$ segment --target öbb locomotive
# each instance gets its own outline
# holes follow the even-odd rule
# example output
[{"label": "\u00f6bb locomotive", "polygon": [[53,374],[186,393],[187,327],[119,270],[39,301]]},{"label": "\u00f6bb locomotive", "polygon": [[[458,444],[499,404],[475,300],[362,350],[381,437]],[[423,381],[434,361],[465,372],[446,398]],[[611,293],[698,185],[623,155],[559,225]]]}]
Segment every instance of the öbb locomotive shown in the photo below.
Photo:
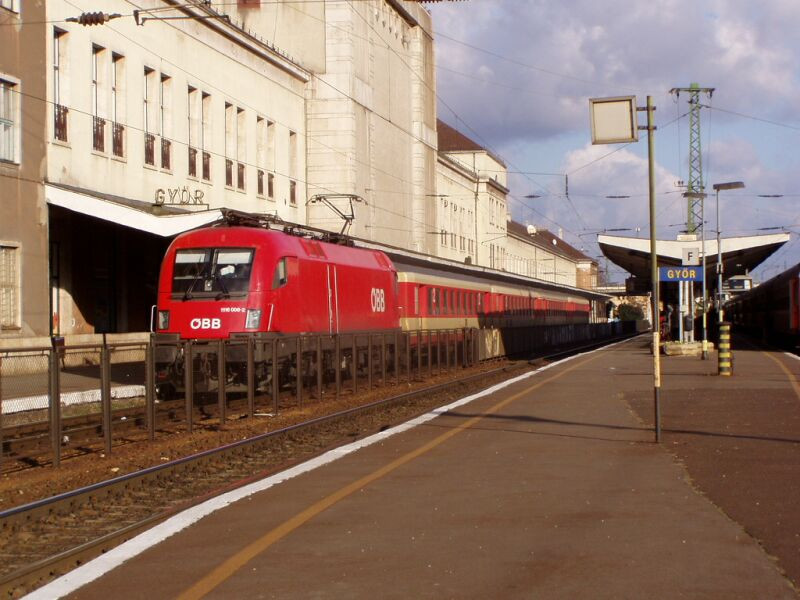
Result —
[{"label": "\u00f6bb locomotive", "polygon": [[[523,278],[487,269],[430,263],[428,258],[385,252],[376,248],[358,247],[342,238],[335,242],[295,232],[260,226],[223,225],[190,231],[177,237],[167,250],[160,272],[155,337],[160,341],[240,339],[245,336],[261,340],[284,336],[355,334],[361,332],[480,331],[479,360],[514,352],[511,332],[536,330],[541,345],[554,345],[596,336],[587,332],[606,297],[556,284],[536,284]],[[176,344],[170,354],[160,356],[160,362],[174,364],[158,372],[161,383],[180,380],[180,352]],[[245,359],[234,352],[226,356],[229,366]]]}]

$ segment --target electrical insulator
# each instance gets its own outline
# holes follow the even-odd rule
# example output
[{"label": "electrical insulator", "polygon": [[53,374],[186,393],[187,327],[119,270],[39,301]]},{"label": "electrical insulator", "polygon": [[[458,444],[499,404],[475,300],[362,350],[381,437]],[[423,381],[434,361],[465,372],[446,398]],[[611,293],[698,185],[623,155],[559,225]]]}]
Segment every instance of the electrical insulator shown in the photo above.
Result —
[{"label": "electrical insulator", "polygon": [[121,17],[123,15],[117,13],[109,14],[102,12],[83,12],[80,16],[67,18],[66,21],[71,22],[76,22],[84,26],[101,25],[109,21],[109,20]]},{"label": "electrical insulator", "polygon": [[86,13],[83,13],[79,16],[78,21],[81,25],[89,26],[93,25],[97,25],[105,23],[107,19],[105,14],[101,12],[90,12]]}]

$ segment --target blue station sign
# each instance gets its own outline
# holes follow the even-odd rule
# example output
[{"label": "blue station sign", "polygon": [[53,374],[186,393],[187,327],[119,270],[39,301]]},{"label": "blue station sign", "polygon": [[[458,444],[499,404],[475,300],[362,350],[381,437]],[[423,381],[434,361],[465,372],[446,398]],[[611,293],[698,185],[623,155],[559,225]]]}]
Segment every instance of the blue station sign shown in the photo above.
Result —
[{"label": "blue station sign", "polygon": [[659,278],[661,282],[692,281],[703,281],[703,271],[702,267],[686,266],[678,266],[676,267],[659,267]]}]

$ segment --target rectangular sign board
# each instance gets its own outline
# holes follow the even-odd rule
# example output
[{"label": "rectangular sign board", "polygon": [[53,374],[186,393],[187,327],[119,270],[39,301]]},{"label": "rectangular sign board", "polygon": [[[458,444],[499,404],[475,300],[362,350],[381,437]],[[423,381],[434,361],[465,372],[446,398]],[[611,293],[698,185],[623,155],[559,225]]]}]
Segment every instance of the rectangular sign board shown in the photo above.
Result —
[{"label": "rectangular sign board", "polygon": [[691,281],[703,281],[703,270],[701,267],[685,266],[679,267],[659,267],[659,281],[664,282]]},{"label": "rectangular sign board", "polygon": [[627,96],[625,97],[597,98],[590,99],[590,113],[592,144],[628,143],[638,141],[638,125],[636,117],[637,109],[635,96]]}]

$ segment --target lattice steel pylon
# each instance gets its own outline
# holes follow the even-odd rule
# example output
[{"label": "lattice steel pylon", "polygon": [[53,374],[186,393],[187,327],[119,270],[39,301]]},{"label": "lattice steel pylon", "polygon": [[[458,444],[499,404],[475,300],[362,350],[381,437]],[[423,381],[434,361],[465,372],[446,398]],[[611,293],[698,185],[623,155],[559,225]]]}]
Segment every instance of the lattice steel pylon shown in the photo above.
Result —
[{"label": "lattice steel pylon", "polygon": [[687,233],[695,233],[702,222],[702,212],[704,187],[702,165],[702,155],[700,125],[700,94],[704,93],[710,98],[716,88],[701,87],[696,83],[692,83],[689,87],[679,88],[673,88],[669,91],[679,97],[681,92],[685,92],[689,94],[689,140],[688,180],[687,189],[687,218],[686,225]]}]

